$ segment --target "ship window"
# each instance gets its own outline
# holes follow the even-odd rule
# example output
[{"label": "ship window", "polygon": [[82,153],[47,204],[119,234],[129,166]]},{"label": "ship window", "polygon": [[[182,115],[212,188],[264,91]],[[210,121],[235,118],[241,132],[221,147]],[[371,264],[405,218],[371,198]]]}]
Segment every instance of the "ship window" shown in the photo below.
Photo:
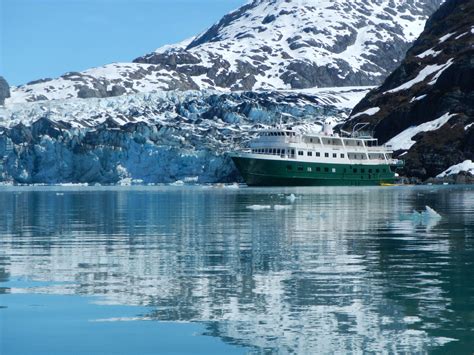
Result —
[{"label": "ship window", "polygon": [[310,142],[313,143],[313,138],[310,138]]},{"label": "ship window", "polygon": [[298,171],[304,171],[304,168],[302,166],[298,166],[297,170],[298,168]]},{"label": "ship window", "polygon": [[332,168],[332,173],[336,173],[336,168]]},{"label": "ship window", "polygon": [[361,173],[365,173],[365,169],[361,169]]},{"label": "ship window", "polygon": [[295,153],[295,150],[293,149],[292,148],[291,153],[294,157]]},{"label": "ship window", "polygon": [[378,169],[376,169],[376,173],[380,173],[380,170]]},{"label": "ship window", "polygon": [[312,152],[308,151],[307,154],[308,156],[312,156]]},{"label": "ship window", "polygon": [[384,167],[383,172],[385,173],[387,171]]},{"label": "ship window", "polygon": [[320,157],[320,152],[316,152],[316,156],[319,157]]},{"label": "ship window", "polygon": [[325,153],[325,157],[329,157],[329,153]]},{"label": "ship window", "polygon": [[329,172],[329,168],[325,167],[327,168],[324,168],[325,173],[326,172]]},{"label": "ship window", "polygon": [[333,158],[337,158],[337,154],[335,153],[333,153]]},{"label": "ship window", "polygon": [[321,168],[320,167],[316,167],[316,171],[319,172],[321,171]]},{"label": "ship window", "polygon": [[374,171],[371,169],[369,169],[369,173],[372,173]]},{"label": "ship window", "polygon": [[357,173],[357,169],[353,169],[353,173]]},{"label": "ship window", "polygon": [[312,168],[311,167],[307,167],[307,170],[308,172],[312,172]]},{"label": "ship window", "polygon": [[357,146],[360,146],[360,142],[357,142]]},{"label": "ship window", "polygon": [[291,165],[287,165],[287,171],[291,171],[292,170],[292,166]]},{"label": "ship window", "polygon": [[345,155],[344,154],[340,154],[341,159],[342,158],[345,158]]},{"label": "ship window", "polygon": [[305,155],[304,154],[304,152],[302,151],[298,151],[298,155],[301,156]]}]

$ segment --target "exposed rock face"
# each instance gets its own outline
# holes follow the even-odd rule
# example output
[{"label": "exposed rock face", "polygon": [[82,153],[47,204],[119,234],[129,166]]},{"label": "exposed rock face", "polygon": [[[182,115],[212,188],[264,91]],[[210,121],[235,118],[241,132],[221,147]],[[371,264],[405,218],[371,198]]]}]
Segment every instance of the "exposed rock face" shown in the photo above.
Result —
[{"label": "exposed rock face", "polygon": [[4,78],[0,76],[0,105],[3,105],[5,101],[5,99],[10,97],[10,88],[7,82]]},{"label": "exposed rock face", "polygon": [[399,64],[410,45],[421,32],[428,16],[434,12],[443,0],[335,0],[331,1],[313,0],[255,0],[223,17],[219,22],[197,37],[179,44],[161,48],[152,53],[139,57],[132,63],[116,63],[78,73],[69,73],[57,79],[38,81],[14,89],[12,101],[19,102],[49,99],[104,97],[141,92],[164,90],[176,90],[221,89],[238,91],[243,90],[270,90],[369,85],[378,85]]},{"label": "exposed rock face", "polygon": [[371,92],[356,106],[344,128],[348,130],[358,122],[369,122],[380,140],[392,144],[406,162],[406,174],[424,179],[435,176],[448,168],[465,160],[474,158],[474,0],[448,0],[428,21],[424,31],[408,52],[402,64],[387,79],[382,86]]}]

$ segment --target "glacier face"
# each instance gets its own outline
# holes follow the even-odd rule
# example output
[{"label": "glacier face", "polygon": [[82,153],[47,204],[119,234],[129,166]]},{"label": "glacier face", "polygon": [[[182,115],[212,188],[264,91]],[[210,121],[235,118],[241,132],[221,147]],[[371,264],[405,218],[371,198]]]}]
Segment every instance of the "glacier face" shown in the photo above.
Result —
[{"label": "glacier face", "polygon": [[238,181],[239,176],[227,153],[243,145],[256,135],[256,130],[279,123],[304,128],[320,119],[336,123],[348,115],[352,106],[368,92],[368,88],[341,88],[299,92],[295,91],[279,92],[243,92],[225,93],[213,91],[162,92],[97,99],[73,99],[8,105],[0,110],[0,180],[5,182],[28,183],[115,183],[137,181],[144,183],[171,183],[179,180],[206,183]]},{"label": "glacier face", "polygon": [[116,63],[80,72],[68,73],[57,79],[43,79],[13,89],[9,102],[38,101],[71,98],[109,97],[135,93],[165,90],[187,90],[214,89],[227,91],[300,89],[304,88],[369,85],[379,84],[399,64],[409,46],[422,31],[426,19],[440,4],[443,0],[335,0],[331,1],[315,0],[255,0],[222,18],[219,22],[197,37],[175,45],[166,46],[136,59],[131,63]]}]

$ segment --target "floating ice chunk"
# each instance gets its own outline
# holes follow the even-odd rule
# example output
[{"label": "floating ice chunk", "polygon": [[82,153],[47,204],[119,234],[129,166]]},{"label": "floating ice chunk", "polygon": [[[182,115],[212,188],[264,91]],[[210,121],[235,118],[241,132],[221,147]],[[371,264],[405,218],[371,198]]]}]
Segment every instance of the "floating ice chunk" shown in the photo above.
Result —
[{"label": "floating ice chunk", "polygon": [[432,218],[440,219],[443,217],[433,209],[431,207],[427,206],[425,207],[426,211],[423,213],[425,217]]},{"label": "floating ice chunk", "polygon": [[412,324],[416,323],[421,322],[421,318],[420,318],[416,316],[407,316],[403,318],[403,321],[408,324]]},{"label": "floating ice chunk", "polygon": [[457,341],[459,340],[457,339],[446,337],[437,337],[433,339],[438,346],[442,346],[450,342]]},{"label": "floating ice chunk", "polygon": [[224,188],[229,189],[238,189],[240,188],[239,184],[235,183],[234,184],[224,185]]},{"label": "floating ice chunk", "polygon": [[132,179],[130,178],[124,178],[120,180],[117,184],[121,186],[131,186],[132,184]]},{"label": "floating ice chunk", "polygon": [[274,210],[285,210],[292,209],[292,206],[290,205],[275,205],[273,206]]},{"label": "floating ice chunk", "polygon": [[415,210],[413,210],[412,215],[412,220],[416,222],[421,221],[422,219],[422,213],[419,212]]},{"label": "floating ice chunk", "polygon": [[91,322],[123,322],[142,321],[148,321],[153,319],[150,317],[113,317],[111,318],[104,318],[91,320]]},{"label": "floating ice chunk", "polygon": [[248,209],[253,210],[260,210],[271,209],[271,206],[269,205],[250,205],[245,207]]},{"label": "floating ice chunk", "polygon": [[286,196],[286,198],[289,202],[294,203],[296,199],[296,197],[293,193],[288,196]]},{"label": "floating ice chunk", "polygon": [[197,183],[199,181],[199,177],[197,176],[189,176],[184,178],[184,182],[189,183]]},{"label": "floating ice chunk", "polygon": [[327,218],[327,214],[324,212],[320,212],[322,213],[309,213],[306,217],[307,220],[312,220],[317,218],[320,219],[325,219]]},{"label": "floating ice chunk", "polygon": [[88,183],[59,183],[61,184],[57,184],[57,186],[70,187],[77,187],[88,186]]}]

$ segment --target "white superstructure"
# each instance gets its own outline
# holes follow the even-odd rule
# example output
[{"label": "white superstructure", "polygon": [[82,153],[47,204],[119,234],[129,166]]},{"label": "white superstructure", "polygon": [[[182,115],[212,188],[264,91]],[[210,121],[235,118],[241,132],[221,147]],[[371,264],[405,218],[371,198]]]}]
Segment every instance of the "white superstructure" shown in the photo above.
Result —
[{"label": "white superstructure", "polygon": [[342,137],[331,132],[321,133],[299,133],[290,129],[269,129],[261,132],[259,137],[250,143],[250,147],[244,152],[246,156],[261,159],[263,158],[275,160],[293,160],[305,162],[331,164],[368,165],[395,165],[400,164],[398,160],[392,158],[392,150],[385,146],[378,145],[378,140],[370,137]]}]

